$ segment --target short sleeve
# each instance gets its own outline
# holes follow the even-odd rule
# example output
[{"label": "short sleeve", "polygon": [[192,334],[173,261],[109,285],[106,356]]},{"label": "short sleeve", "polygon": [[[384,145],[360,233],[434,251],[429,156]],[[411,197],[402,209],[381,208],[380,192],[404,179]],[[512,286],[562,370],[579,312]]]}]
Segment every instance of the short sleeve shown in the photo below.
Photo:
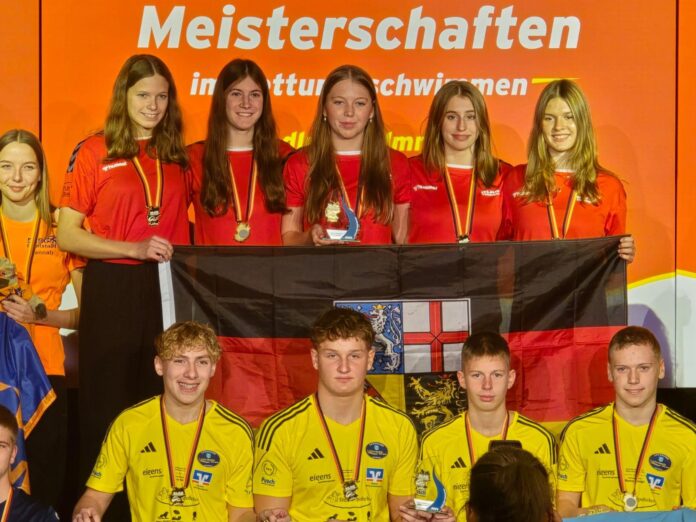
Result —
[{"label": "short sleeve", "polygon": [[626,217],[627,213],[626,202],[626,192],[620,180],[612,177],[612,183],[607,186],[611,187],[611,207],[607,216],[607,221],[605,227],[606,236],[617,235],[621,235],[626,233]]},{"label": "short sleeve", "polygon": [[299,153],[291,155],[284,167],[283,173],[286,195],[287,207],[303,207],[305,203],[305,181],[308,170],[308,166],[307,159],[304,153]]},{"label": "short sleeve", "polygon": [[395,467],[392,473],[388,491],[389,494],[395,496],[408,496],[414,494],[414,483],[413,479],[418,459],[418,446],[417,437],[415,429],[411,423],[404,419],[402,428],[399,432],[400,442],[400,450],[398,459],[395,463]]},{"label": "short sleeve", "polygon": [[[253,454],[253,443],[250,439],[246,444],[246,433],[239,436],[240,443],[238,447],[238,451],[236,461],[231,465],[229,478],[226,484],[225,493],[225,501],[231,506],[243,508],[253,507],[252,484]],[[243,439],[245,444],[240,444]]]},{"label": "short sleeve", "polygon": [[[682,490],[681,492],[683,507],[692,509],[696,509],[696,472],[693,471],[696,469],[696,444],[691,444],[690,448],[691,450],[684,462],[682,469]],[[696,443],[696,436],[692,436],[691,439]]]},{"label": "short sleeve", "polygon": [[399,152],[390,149],[391,159],[391,165],[393,185],[394,194],[393,198],[394,204],[400,204],[409,203],[411,199],[411,192],[412,184],[411,167],[406,156]]},{"label": "short sleeve", "polygon": [[571,429],[566,432],[562,440],[560,451],[557,473],[557,486],[558,490],[573,492],[583,492],[586,487],[586,470],[581,456],[575,431]]},{"label": "short sleeve", "polygon": [[253,493],[275,497],[291,497],[293,490],[293,481],[292,468],[283,449],[282,432],[276,432],[268,444],[268,449],[264,450],[260,446],[259,436],[264,433],[264,426],[258,431],[255,458],[255,463],[253,475]]},{"label": "short sleeve", "polygon": [[123,420],[121,415],[114,422],[108,432],[91,473],[87,481],[87,487],[105,493],[116,493],[123,490],[123,483],[128,467],[128,449]]},{"label": "short sleeve", "polygon": [[65,181],[64,192],[66,194],[67,206],[85,215],[90,215],[96,203],[96,181],[101,159],[97,156],[92,148],[89,139],[79,145],[74,153],[74,160],[71,158],[71,165],[68,170]]}]

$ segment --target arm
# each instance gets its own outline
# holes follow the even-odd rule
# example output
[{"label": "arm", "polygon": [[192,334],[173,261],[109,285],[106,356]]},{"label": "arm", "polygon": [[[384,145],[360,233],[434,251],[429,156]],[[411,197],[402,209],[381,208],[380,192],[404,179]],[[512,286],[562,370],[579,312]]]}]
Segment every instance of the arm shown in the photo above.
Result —
[{"label": "arm", "polygon": [[325,233],[321,226],[317,224],[312,225],[308,230],[303,231],[303,222],[304,216],[302,207],[290,207],[288,212],[282,216],[281,225],[281,233],[283,245],[288,246],[321,246],[341,244],[341,241],[324,239]]},{"label": "arm", "polygon": [[59,218],[57,237],[59,247],[63,250],[92,259],[107,259],[128,258],[146,261],[155,261],[162,262],[171,259],[173,247],[166,239],[156,236],[137,242],[118,241],[103,238],[91,233],[83,228],[85,215],[73,209],[65,207],[61,210]]},{"label": "arm", "polygon": [[405,244],[407,240],[408,234],[409,203],[395,204],[394,213],[394,218],[392,224],[392,233],[394,244]]},{"label": "arm", "polygon": [[85,492],[79,500],[74,509],[72,520],[74,522],[100,522],[114,495],[113,494],[101,492],[87,487]]},{"label": "arm", "polygon": [[[47,310],[47,314],[45,318],[41,319],[36,318],[32,309],[27,300],[17,295],[12,295],[0,303],[0,308],[6,312],[8,316],[18,322],[26,324],[36,324],[58,328],[76,329],[78,324],[79,316],[79,307],[67,310]],[[81,290],[82,276],[82,269],[71,271],[71,277],[79,303]]]},{"label": "arm", "polygon": [[291,520],[289,514],[289,508],[292,497],[274,497],[266,495],[260,495],[254,494],[254,501],[255,511],[258,515],[258,519],[263,522],[288,522]]},{"label": "arm", "polygon": [[228,504],[228,522],[256,522],[256,515],[252,508],[242,508],[233,506]]}]

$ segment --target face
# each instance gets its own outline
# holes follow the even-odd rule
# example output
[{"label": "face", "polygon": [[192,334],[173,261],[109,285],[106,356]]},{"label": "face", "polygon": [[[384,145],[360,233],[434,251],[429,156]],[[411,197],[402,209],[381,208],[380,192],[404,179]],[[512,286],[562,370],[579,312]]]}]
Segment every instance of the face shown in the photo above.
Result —
[{"label": "face", "polygon": [[4,147],[0,153],[0,191],[4,200],[8,200],[20,205],[33,201],[38,184],[41,178],[41,173],[36,155],[31,147],[24,143],[13,142]]},{"label": "face", "polygon": [[545,109],[542,123],[544,139],[547,145],[549,153],[553,159],[559,159],[572,150],[576,142],[577,136],[577,128],[573,113],[567,103],[561,98],[557,97],[550,100]]},{"label": "face", "polygon": [[463,370],[458,372],[458,379],[460,384],[467,392],[468,405],[470,410],[476,410],[486,412],[490,412],[506,408],[506,393],[513,386],[515,379],[515,371],[509,368],[509,364],[503,356],[485,357],[474,357],[467,362]]},{"label": "face", "polygon": [[245,131],[253,129],[256,123],[262,114],[264,101],[262,89],[251,77],[246,77],[228,88],[226,96],[226,112],[228,123],[231,129]]},{"label": "face", "polygon": [[374,350],[367,346],[365,342],[355,338],[349,339],[338,339],[334,341],[325,341],[311,351],[313,365],[319,374],[319,387],[336,397],[347,397],[363,393],[364,383],[368,370],[372,367],[374,356]]},{"label": "face", "polygon": [[654,353],[650,345],[643,344],[639,345],[631,345],[612,352],[608,366],[608,377],[614,386],[617,404],[629,408],[638,408],[650,404],[656,400],[657,387],[659,379],[663,378],[665,373],[664,361]]},{"label": "face", "polygon": [[148,137],[152,135],[152,131],[163,119],[167,110],[169,99],[169,84],[163,76],[157,74],[141,79],[127,90],[127,102],[128,114],[133,125],[136,137]]},{"label": "face", "polygon": [[479,134],[478,127],[477,116],[472,103],[468,97],[460,96],[454,96],[447,103],[441,129],[442,137],[444,142],[445,152],[446,156],[460,153],[467,152],[473,157],[474,147]]},{"label": "face", "polygon": [[329,92],[325,102],[323,115],[326,119],[331,130],[332,140],[337,150],[359,150],[362,145],[364,131],[374,114],[373,102],[369,90],[362,85],[349,79],[345,79],[335,84]]},{"label": "face", "polygon": [[14,463],[17,452],[17,447],[10,431],[10,430],[3,426],[0,426],[0,478],[5,477],[9,472],[12,464]]},{"label": "face", "polygon": [[164,385],[164,395],[180,406],[187,406],[199,404],[204,400],[204,394],[215,371],[216,365],[210,357],[206,349],[201,346],[178,354],[167,360],[163,359],[158,356],[155,357],[155,367],[157,374],[163,377]]}]

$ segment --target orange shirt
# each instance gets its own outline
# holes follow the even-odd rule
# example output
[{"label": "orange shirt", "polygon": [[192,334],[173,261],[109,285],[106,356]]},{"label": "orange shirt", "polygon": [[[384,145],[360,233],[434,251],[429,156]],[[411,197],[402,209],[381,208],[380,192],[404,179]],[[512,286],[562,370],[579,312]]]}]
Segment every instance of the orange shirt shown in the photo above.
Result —
[{"label": "orange shirt", "polygon": [[[600,199],[597,203],[582,201],[578,195],[574,206],[566,238],[571,239],[599,237],[624,234],[626,229],[626,195],[621,180],[605,172],[598,172],[597,183]],[[503,183],[503,221],[498,239],[510,239],[518,241],[553,239],[546,201],[527,202],[523,190],[526,165],[518,165]],[[555,179],[558,190],[552,197],[553,206],[559,233],[562,237],[563,224],[572,189],[572,172],[555,172]]]},{"label": "orange shirt", "polygon": [[[70,271],[84,267],[84,260],[60,250],[57,245],[54,227],[46,234],[46,223],[41,223],[32,262],[30,286],[35,294],[42,298],[48,310],[55,310],[59,308],[64,290],[70,281]],[[47,375],[64,375],[64,350],[58,328],[44,325],[25,325],[29,331]],[[34,229],[34,221],[18,222],[4,217],[6,228],[7,238],[18,278],[26,282],[25,268]],[[6,258],[5,246],[0,243],[0,254]]]}]

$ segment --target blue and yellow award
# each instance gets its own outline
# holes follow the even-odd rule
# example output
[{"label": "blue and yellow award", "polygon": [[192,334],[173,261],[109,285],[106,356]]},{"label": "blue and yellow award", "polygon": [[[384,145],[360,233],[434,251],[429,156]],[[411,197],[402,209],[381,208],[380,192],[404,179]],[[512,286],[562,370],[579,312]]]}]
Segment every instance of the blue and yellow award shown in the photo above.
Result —
[{"label": "blue and yellow award", "polygon": [[360,230],[360,223],[356,214],[348,204],[345,197],[341,197],[340,202],[332,201],[327,204],[325,211],[325,223],[324,228],[329,239],[344,241],[358,241],[358,234]]},{"label": "blue and yellow award", "polygon": [[427,470],[421,466],[417,472],[416,483],[416,494],[414,500],[416,510],[431,513],[436,513],[441,512],[446,502],[446,491],[444,486],[438,477],[435,466],[429,466]]}]

